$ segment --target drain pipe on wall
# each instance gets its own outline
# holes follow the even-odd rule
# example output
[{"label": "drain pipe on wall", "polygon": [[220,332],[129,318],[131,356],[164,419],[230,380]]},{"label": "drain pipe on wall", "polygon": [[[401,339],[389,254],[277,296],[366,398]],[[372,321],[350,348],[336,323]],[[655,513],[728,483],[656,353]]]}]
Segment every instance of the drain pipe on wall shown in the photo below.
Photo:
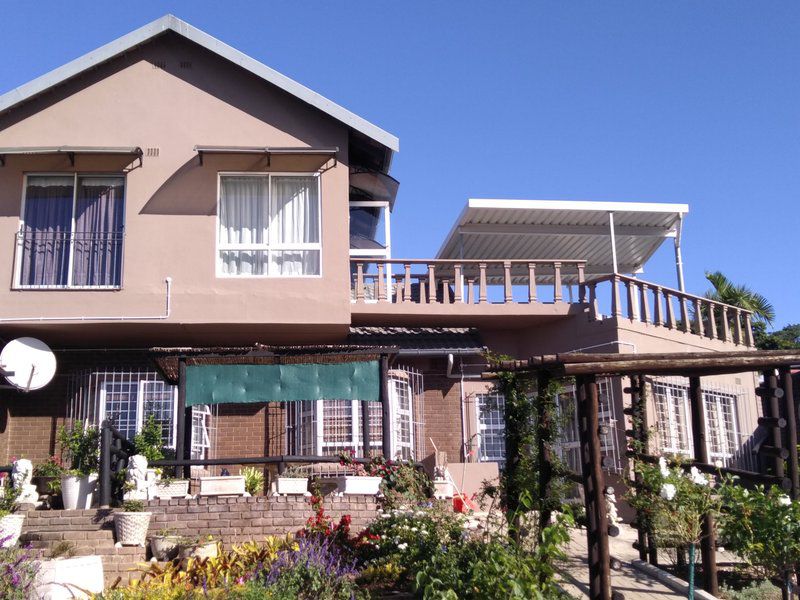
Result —
[{"label": "drain pipe on wall", "polygon": [[172,277],[166,277],[164,281],[166,285],[165,302],[165,313],[161,315],[151,316],[81,316],[59,317],[22,317],[0,318],[0,323],[27,322],[71,321],[127,321],[150,320],[164,320],[169,318],[171,313],[171,295]]},{"label": "drain pipe on wall", "polygon": [[447,369],[446,376],[450,379],[459,379],[461,419],[462,423],[462,442],[461,446],[464,463],[468,462],[468,457],[467,446],[468,442],[467,429],[466,398],[464,384],[464,379],[479,379],[481,375],[465,375],[463,371],[463,363],[460,369],[461,373],[453,374],[454,362],[454,353],[449,353],[447,359]]}]

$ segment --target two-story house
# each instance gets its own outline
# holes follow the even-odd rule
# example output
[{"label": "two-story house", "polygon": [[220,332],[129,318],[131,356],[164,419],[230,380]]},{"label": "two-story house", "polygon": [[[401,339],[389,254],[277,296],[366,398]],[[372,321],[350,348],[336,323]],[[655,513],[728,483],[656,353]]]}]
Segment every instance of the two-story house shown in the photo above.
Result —
[{"label": "two-story house", "polygon": [[[752,347],[749,314],[635,277],[662,243],[678,244],[686,205],[615,203],[469,200],[434,259],[393,260],[390,219],[399,185],[389,174],[398,139],[340,106],[175,17],[165,16],[0,97],[0,238],[6,249],[0,262],[0,335],[5,342],[20,336],[38,337],[56,351],[56,379],[39,391],[0,390],[0,463],[20,454],[37,461],[56,451],[56,428],[70,418],[96,424],[110,418],[121,432],[132,436],[151,413],[164,424],[165,441],[199,457],[331,454],[363,444],[361,420],[368,401],[383,393],[389,412],[370,411],[371,443],[382,449],[382,423],[388,427],[391,454],[427,458],[435,446],[455,462],[503,461],[503,402],[480,377],[485,350],[517,357],[573,351],[633,352],[708,351]],[[724,461],[743,460],[757,418],[752,381],[724,377],[707,390],[713,456]],[[689,451],[686,383],[653,380],[651,401],[662,448]],[[622,468],[623,382],[604,381],[601,416],[612,426],[604,444],[615,471]],[[576,434],[567,428],[561,448],[574,461]],[[183,409],[191,410],[186,437],[178,428]],[[182,372],[189,391],[179,395]]]}]

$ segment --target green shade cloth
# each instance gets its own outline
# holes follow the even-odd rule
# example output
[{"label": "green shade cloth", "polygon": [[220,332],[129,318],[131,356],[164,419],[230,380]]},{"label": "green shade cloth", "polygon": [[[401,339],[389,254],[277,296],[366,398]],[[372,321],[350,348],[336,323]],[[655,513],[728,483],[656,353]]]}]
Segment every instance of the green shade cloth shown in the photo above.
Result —
[{"label": "green shade cloth", "polygon": [[362,361],[328,364],[230,365],[186,365],[186,406],[267,402],[307,401],[324,399],[341,400],[380,401],[380,370],[378,361]]}]

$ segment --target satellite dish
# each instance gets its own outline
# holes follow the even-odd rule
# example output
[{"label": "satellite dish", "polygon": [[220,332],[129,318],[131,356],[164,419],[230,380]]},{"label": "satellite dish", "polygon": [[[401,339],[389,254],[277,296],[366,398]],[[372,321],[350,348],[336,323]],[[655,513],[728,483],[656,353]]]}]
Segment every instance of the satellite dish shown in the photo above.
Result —
[{"label": "satellite dish", "polygon": [[6,379],[13,387],[27,392],[42,388],[52,380],[56,370],[56,358],[50,348],[41,340],[30,337],[22,337],[10,341],[0,353],[0,368],[11,374],[6,375]]}]

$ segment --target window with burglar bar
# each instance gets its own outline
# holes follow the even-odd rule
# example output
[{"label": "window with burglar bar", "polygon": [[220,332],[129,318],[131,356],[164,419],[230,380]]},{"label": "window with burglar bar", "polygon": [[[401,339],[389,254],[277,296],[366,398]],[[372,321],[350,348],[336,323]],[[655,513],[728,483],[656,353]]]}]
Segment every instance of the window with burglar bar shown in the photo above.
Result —
[{"label": "window with burglar bar", "polygon": [[25,192],[17,243],[15,274],[15,286],[21,288],[120,288],[122,280],[125,180],[123,176],[77,174],[40,175],[32,174],[25,177]]},{"label": "window with burglar bar", "polygon": [[[656,410],[657,428],[661,452],[690,455],[694,453],[689,404],[689,386],[667,381],[653,381],[652,388]],[[703,389],[702,394],[706,415],[706,429],[709,458],[726,462],[733,458],[739,448],[739,428],[737,416],[737,395],[713,389]]]}]

